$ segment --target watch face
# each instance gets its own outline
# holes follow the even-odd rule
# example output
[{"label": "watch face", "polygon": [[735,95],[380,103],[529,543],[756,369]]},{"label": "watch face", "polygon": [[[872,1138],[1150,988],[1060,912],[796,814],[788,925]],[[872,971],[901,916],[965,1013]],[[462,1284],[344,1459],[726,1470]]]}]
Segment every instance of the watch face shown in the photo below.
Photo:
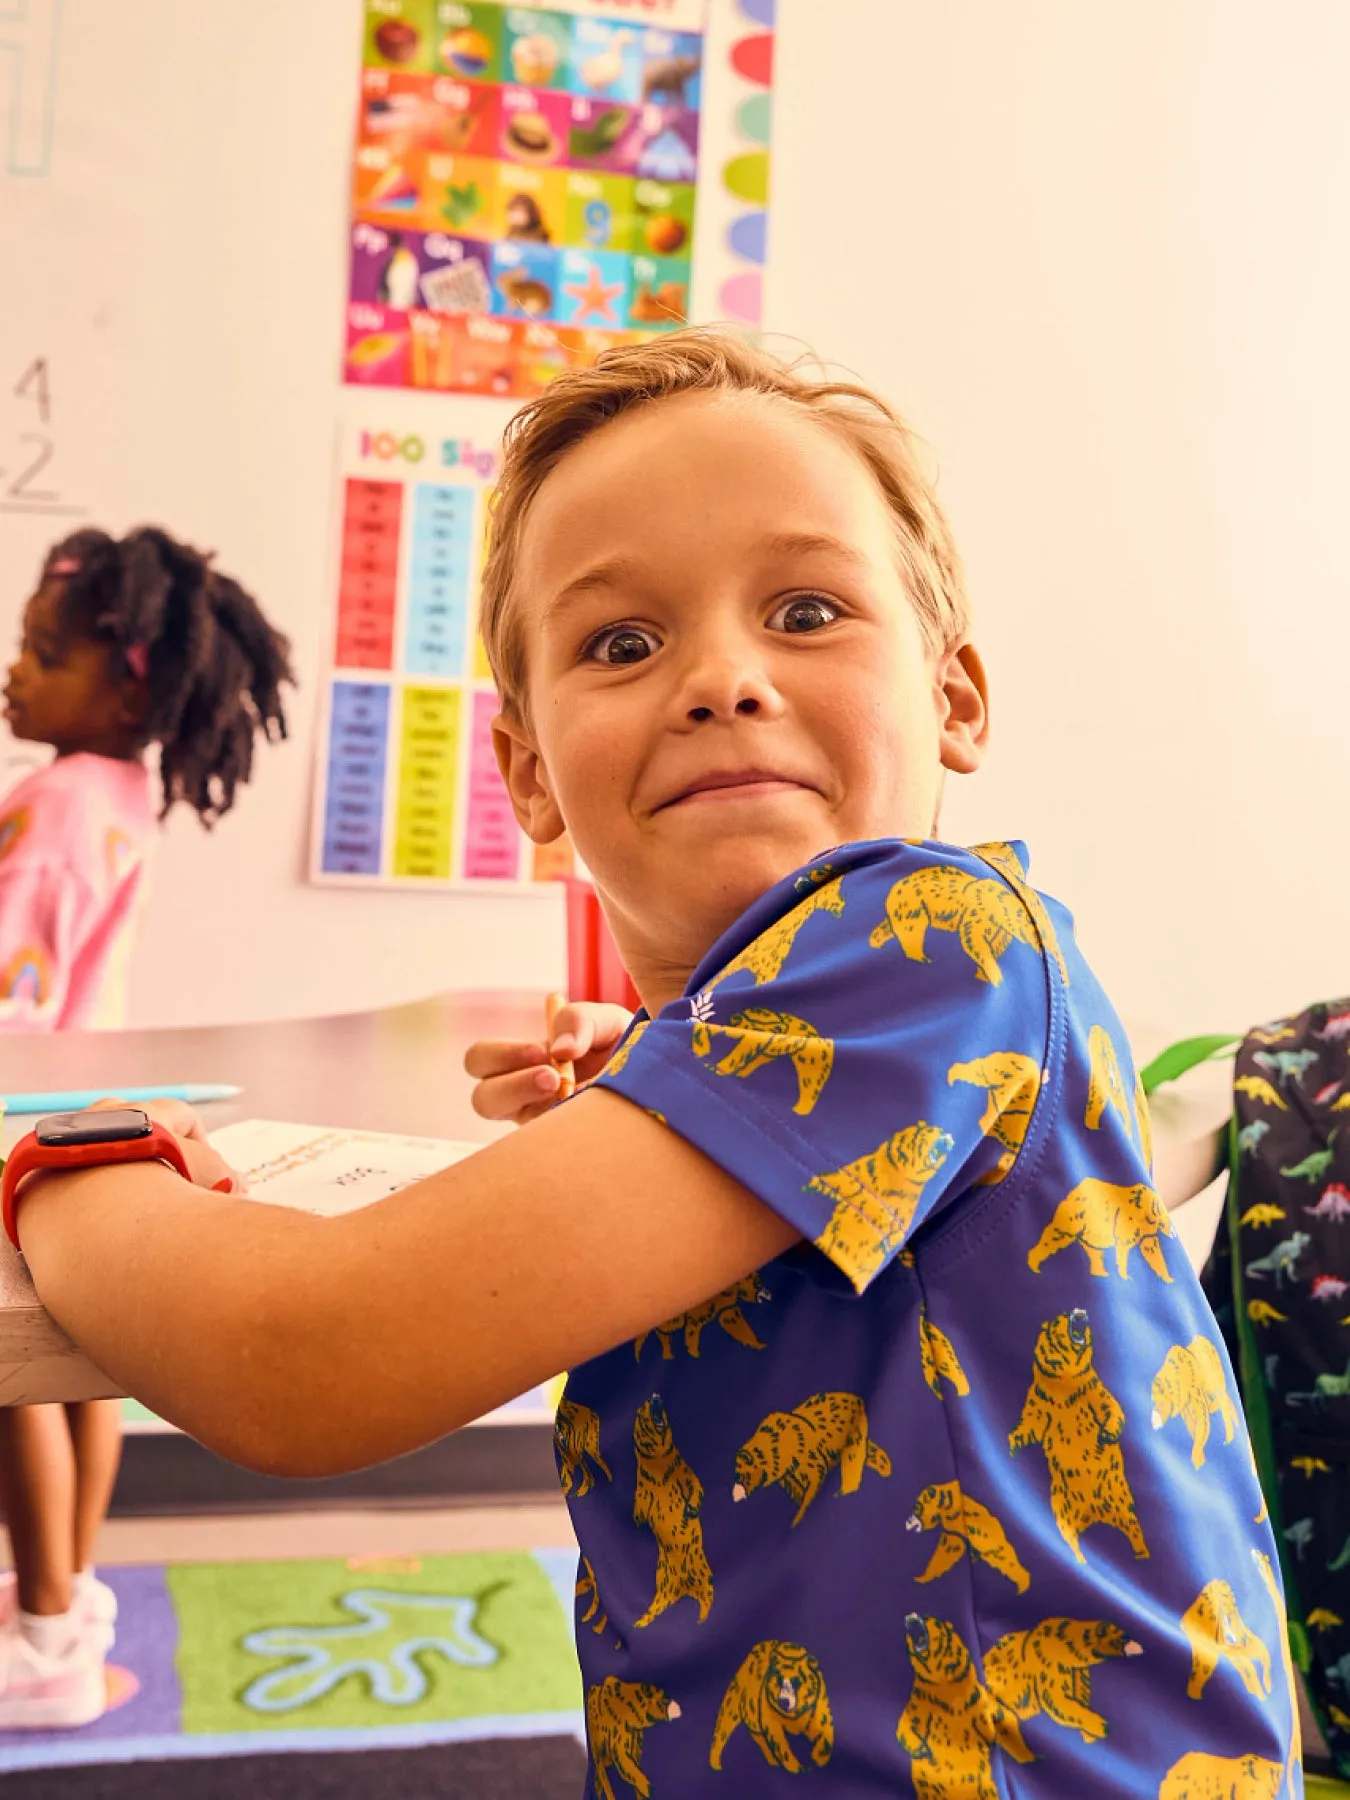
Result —
[{"label": "watch face", "polygon": [[36,1140],[44,1147],[67,1148],[129,1141],[150,1136],[152,1127],[147,1113],[135,1107],[49,1116],[40,1120],[35,1129]]}]

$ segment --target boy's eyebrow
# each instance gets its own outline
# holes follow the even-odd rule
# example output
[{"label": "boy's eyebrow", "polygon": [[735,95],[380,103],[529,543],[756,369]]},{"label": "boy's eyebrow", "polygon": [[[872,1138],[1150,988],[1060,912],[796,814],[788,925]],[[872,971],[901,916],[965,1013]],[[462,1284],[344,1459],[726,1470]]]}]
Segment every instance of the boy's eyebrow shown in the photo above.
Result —
[{"label": "boy's eyebrow", "polygon": [[591,567],[569,582],[550,599],[543,611],[541,623],[546,625],[574,599],[586,593],[622,587],[637,582],[640,578],[640,572],[635,564],[622,558],[610,558]]},{"label": "boy's eyebrow", "polygon": [[756,548],[767,557],[779,557],[825,553],[858,566],[866,565],[869,560],[864,554],[843,540],[828,534],[790,531],[771,535],[762,541]]},{"label": "boy's eyebrow", "polygon": [[[636,585],[642,579],[642,571],[631,561],[617,556],[598,563],[568,583],[553,596],[544,609],[541,623],[547,624],[575,598],[584,594]],[[843,540],[827,534],[788,531],[768,535],[755,546],[755,552],[766,560],[823,553],[859,568],[869,565],[867,556]]]}]

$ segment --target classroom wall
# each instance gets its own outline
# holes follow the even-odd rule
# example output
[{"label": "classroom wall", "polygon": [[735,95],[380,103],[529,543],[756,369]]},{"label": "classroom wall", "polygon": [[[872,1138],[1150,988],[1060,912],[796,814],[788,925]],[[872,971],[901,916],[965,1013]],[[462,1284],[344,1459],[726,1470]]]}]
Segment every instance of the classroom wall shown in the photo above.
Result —
[{"label": "classroom wall", "polygon": [[[780,0],[769,324],[809,340],[897,398],[934,446],[965,555],[995,690],[996,747],[987,772],[950,790],[948,834],[1027,837],[1039,881],[1075,906],[1085,944],[1127,1015],[1181,1031],[1236,1024],[1350,985],[1339,951],[1350,848],[1333,821],[1347,762],[1341,670],[1347,666],[1343,421],[1349,416],[1350,138],[1339,75],[1350,63],[1350,17],[1341,0],[1030,1],[938,7],[900,0]],[[159,1023],[340,1010],[460,984],[545,986],[563,969],[558,899],[329,892],[304,883],[317,674],[330,619],[329,528],[346,173],[359,37],[359,0],[236,0],[228,9],[195,0],[64,0],[56,141],[62,182],[0,180],[0,267],[0,351],[18,365],[56,340],[57,471],[68,492],[98,494],[100,518],[116,528],[156,515],[218,550],[293,635],[304,679],[290,744],[262,759],[256,790],[209,840],[189,818],[171,821],[133,986],[133,1021]],[[0,633],[10,631],[49,528],[0,513]],[[0,381],[0,453],[17,425],[10,378]],[[114,222],[118,267],[99,249]]]},{"label": "classroom wall", "polygon": [[[411,998],[452,986],[546,987],[563,976],[561,894],[441,895],[322,890],[306,883],[318,678],[333,627],[332,514],[345,284],[346,202],[361,43],[361,0],[233,0],[227,8],[198,0],[66,0],[61,14],[51,175],[5,179],[5,58],[0,55],[0,268],[20,273],[0,284],[0,466],[27,413],[8,388],[32,354],[52,354],[54,483],[71,502],[96,500],[96,521],[118,530],[151,518],[216,551],[292,638],[303,685],[293,701],[291,742],[260,753],[254,787],[212,835],[180,808],[163,833],[157,878],[131,976],[130,1023],[153,1025],[334,1012]],[[0,513],[0,641],[9,641],[44,546],[66,522]]]},{"label": "classroom wall", "polygon": [[950,787],[945,829],[958,839],[1021,834],[1033,845],[1035,878],[1075,907],[1082,941],[1126,1016],[1181,1031],[1236,1027],[1350,988],[1347,671],[1350,666],[1350,538],[1344,529],[1350,382],[1350,118],[1344,104],[1350,13],[1341,0],[1111,0],[931,5],[925,0],[780,0],[773,260],[768,292],[771,321],[877,382],[933,444],[967,567],[993,683],[995,744],[986,773]]}]

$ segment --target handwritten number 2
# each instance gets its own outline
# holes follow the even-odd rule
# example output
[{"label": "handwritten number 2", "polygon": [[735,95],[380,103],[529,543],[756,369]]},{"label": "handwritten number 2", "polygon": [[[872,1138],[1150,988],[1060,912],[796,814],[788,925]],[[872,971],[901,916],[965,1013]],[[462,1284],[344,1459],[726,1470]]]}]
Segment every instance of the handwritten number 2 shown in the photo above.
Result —
[{"label": "handwritten number 2", "polygon": [[59,497],[55,491],[34,488],[31,483],[53,458],[55,450],[51,440],[37,433],[22,433],[19,438],[20,443],[36,444],[38,448],[26,467],[16,477],[7,490],[12,499],[41,504],[55,502]]}]

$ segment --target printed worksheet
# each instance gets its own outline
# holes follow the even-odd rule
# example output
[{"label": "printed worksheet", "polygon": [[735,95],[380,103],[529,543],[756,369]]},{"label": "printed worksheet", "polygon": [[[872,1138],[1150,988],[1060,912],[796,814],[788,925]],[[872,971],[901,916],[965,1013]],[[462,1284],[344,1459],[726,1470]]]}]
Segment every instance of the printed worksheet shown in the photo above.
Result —
[{"label": "printed worksheet", "polygon": [[[388,1197],[482,1148],[472,1143],[255,1120],[225,1126],[210,1135],[213,1146],[246,1181],[250,1199],[288,1206],[325,1216],[336,1216]],[[509,1402],[476,1423],[552,1423],[564,1381],[560,1376]]]},{"label": "printed worksheet", "polygon": [[332,1217],[387,1197],[474,1153],[481,1146],[470,1143],[249,1119],[222,1128],[210,1136],[215,1149],[245,1178],[250,1197]]}]

